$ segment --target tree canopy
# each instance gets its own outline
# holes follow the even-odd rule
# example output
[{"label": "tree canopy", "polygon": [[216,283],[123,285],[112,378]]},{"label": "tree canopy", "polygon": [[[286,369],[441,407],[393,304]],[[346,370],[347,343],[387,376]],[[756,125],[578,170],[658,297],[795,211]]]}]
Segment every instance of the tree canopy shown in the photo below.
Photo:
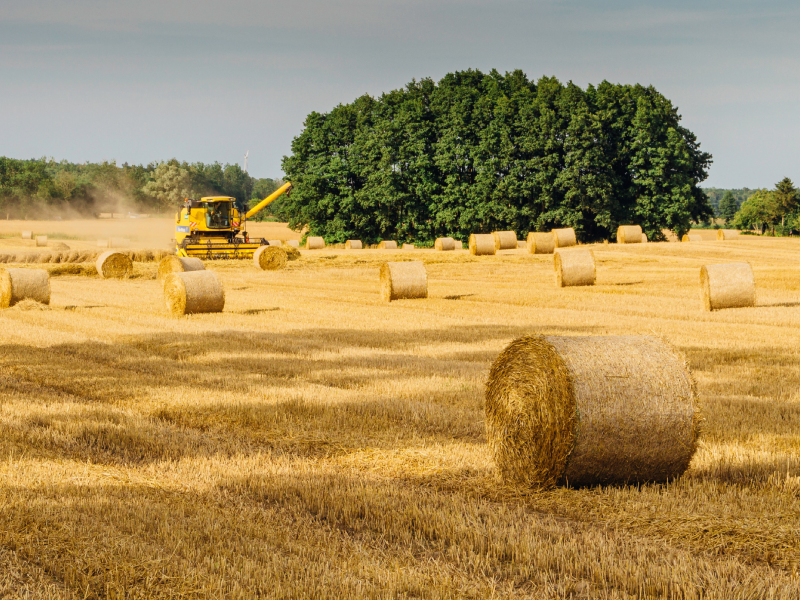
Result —
[{"label": "tree canopy", "polygon": [[512,229],[520,235],[560,227],[574,227],[581,240],[612,239],[619,224],[640,224],[651,240],[664,239],[662,228],[683,235],[693,222],[708,219],[713,214],[707,197],[697,185],[706,179],[712,156],[700,150],[695,135],[680,124],[681,117],[671,102],[652,87],[603,83],[583,89],[547,76],[533,83],[519,70],[504,75],[470,70],[448,74],[437,84],[427,78],[375,98],[366,95],[326,113],[311,113],[292,145],[292,154],[283,158],[283,170],[295,189],[280,207],[294,228],[308,227],[310,232],[337,243],[354,237],[369,242],[385,239],[428,241],[447,234],[464,240],[470,233]]}]

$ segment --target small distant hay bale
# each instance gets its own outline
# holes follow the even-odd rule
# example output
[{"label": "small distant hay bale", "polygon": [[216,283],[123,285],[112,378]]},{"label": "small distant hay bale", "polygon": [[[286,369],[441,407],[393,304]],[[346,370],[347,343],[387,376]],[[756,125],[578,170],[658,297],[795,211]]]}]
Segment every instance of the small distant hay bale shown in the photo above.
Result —
[{"label": "small distant hay bale", "polygon": [[32,239],[32,232],[30,231],[22,231],[21,234],[22,239],[28,239],[28,240]]},{"label": "small distant hay bale", "polygon": [[648,243],[648,239],[646,234],[642,233],[641,239],[641,243]]},{"label": "small distant hay bale", "polygon": [[496,252],[495,239],[493,234],[471,234],[469,238],[469,248],[470,254],[478,256],[481,255],[494,255]]},{"label": "small distant hay bale", "polygon": [[109,250],[101,254],[96,260],[96,266],[98,273],[101,278],[125,278],[131,276],[133,269],[133,262],[127,255],[121,252],[113,250]]},{"label": "small distant hay bale", "polygon": [[282,240],[268,240],[268,245],[273,246],[281,247],[283,244]]},{"label": "small distant hay bale", "polygon": [[717,240],[722,241],[738,239],[739,237],[739,230],[717,230]]},{"label": "small distant hay bale", "polygon": [[701,291],[705,309],[709,311],[730,308],[751,307],[755,305],[755,285],[753,272],[749,263],[729,263],[727,264],[705,265],[701,267],[700,275]]},{"label": "small distant hay bale", "polygon": [[527,247],[527,245],[526,241],[522,240],[518,240],[517,243],[517,247],[518,249],[522,249]]},{"label": "small distant hay bale", "polygon": [[159,262],[157,276],[158,281],[163,281],[167,275],[177,272],[184,272],[204,270],[205,266],[201,259],[194,257],[180,257],[175,255],[171,255],[164,258]]},{"label": "small distant hay bale", "polygon": [[463,242],[460,240],[455,240],[454,243],[454,250],[463,250]]},{"label": "small distant hay bale", "polygon": [[0,268],[0,308],[8,308],[26,300],[34,301],[38,303],[48,305],[50,301],[50,290],[49,273],[41,269],[12,269]]},{"label": "small distant hay bale", "polygon": [[286,245],[292,247],[300,249],[299,248],[299,240],[287,240],[285,243]]},{"label": "small distant hay bale", "polygon": [[556,485],[624,484],[649,481],[664,482],[680,476],[687,468],[696,450],[699,434],[700,412],[694,380],[682,356],[664,341],[648,336],[600,336],[586,337],[526,336],[513,341],[496,359],[490,371],[486,391],[486,416],[487,440],[502,478],[507,482],[529,488],[546,488]]},{"label": "small distant hay bale", "polygon": [[103,248],[107,248],[111,247],[110,242],[109,240],[97,240],[97,247]]},{"label": "small distant hay bale", "polygon": [[282,248],[285,252],[287,256],[287,260],[291,261],[298,260],[301,256],[299,249],[295,246],[291,245],[287,243]]},{"label": "small distant hay bale", "polygon": [[382,250],[394,250],[398,249],[397,242],[389,240],[385,240],[380,242],[378,248]]},{"label": "small distant hay bale", "polygon": [[435,250],[440,251],[451,251],[455,250],[455,242],[454,238],[450,237],[440,237],[436,239],[434,245]]},{"label": "small distant hay bale", "polygon": [[325,243],[324,238],[320,237],[315,237],[311,236],[306,239],[306,249],[310,250],[317,249],[325,249]]},{"label": "small distant hay bale", "polygon": [[402,245],[402,250],[414,250],[415,248],[415,244],[405,243]]},{"label": "small distant hay bale", "polygon": [[682,242],[702,242],[703,240],[701,235],[699,234],[684,234],[682,238]]},{"label": "small distant hay bale", "polygon": [[362,249],[363,249],[363,244],[361,240],[347,240],[345,243],[345,249],[351,250]]},{"label": "small distant hay bale", "polygon": [[182,316],[187,314],[210,313],[220,312],[224,309],[225,297],[223,287],[214,273],[210,271],[203,270],[199,271],[172,273],[167,275],[164,281],[164,295],[167,311],[174,316]]},{"label": "small distant hay bale", "polygon": [[624,225],[618,227],[617,234],[617,243],[621,244],[642,243],[642,228],[638,225]]},{"label": "small distant hay bale", "polygon": [[515,231],[497,231],[493,233],[495,248],[497,250],[517,249],[517,237]]},{"label": "small distant hay bale", "polygon": [[596,271],[595,260],[592,251],[580,249],[575,249],[566,251],[554,251],[554,266],[556,274],[556,282],[558,287],[584,286],[594,285],[596,278]]},{"label": "small distant hay bale", "polygon": [[386,262],[380,268],[381,298],[385,301],[391,301],[399,299],[406,299],[427,298],[428,293],[427,286],[427,273],[423,261],[408,261],[404,262]]},{"label": "small distant hay bale", "polygon": [[530,254],[553,254],[555,247],[555,239],[553,233],[534,232],[530,232],[527,237],[527,247]]},{"label": "small distant hay bale", "polygon": [[70,246],[63,242],[58,241],[53,243],[49,245],[51,249],[57,251],[68,251],[70,250]]},{"label": "small distant hay bale", "polygon": [[256,266],[263,270],[278,270],[284,268],[287,262],[288,258],[286,251],[279,247],[270,245],[268,246],[262,246],[257,249],[253,255],[253,260]]},{"label": "small distant hay bale", "polygon": [[45,235],[41,235],[43,236],[36,236],[35,241],[35,245],[38,247],[43,247],[47,246],[48,241],[48,237]]},{"label": "small distant hay bale", "polygon": [[578,245],[574,228],[563,228],[561,229],[553,229],[552,232],[554,244],[554,248],[561,248]]}]

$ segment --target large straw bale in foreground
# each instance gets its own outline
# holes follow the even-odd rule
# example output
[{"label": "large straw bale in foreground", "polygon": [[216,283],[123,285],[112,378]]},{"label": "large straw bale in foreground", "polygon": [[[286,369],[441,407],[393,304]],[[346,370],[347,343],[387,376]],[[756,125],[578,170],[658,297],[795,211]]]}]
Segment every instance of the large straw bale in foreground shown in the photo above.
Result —
[{"label": "large straw bale in foreground", "polygon": [[494,255],[496,251],[494,235],[490,234],[471,234],[469,238],[469,250],[471,255]]},{"label": "large straw bale in foreground", "polygon": [[642,243],[642,230],[640,226],[636,225],[626,225],[618,227],[617,236],[617,243],[621,244]]},{"label": "large straw bale in foreground", "polygon": [[720,241],[738,239],[739,237],[739,230],[717,230],[717,240]]},{"label": "large straw bale in foreground", "polygon": [[325,245],[324,238],[320,237],[308,237],[306,241],[306,249],[310,250],[317,249],[324,249]]},{"label": "large straw bale in foreground", "polygon": [[398,249],[397,242],[389,240],[385,240],[380,242],[378,248],[382,250],[394,250]]},{"label": "large straw bale in foreground", "polygon": [[159,281],[163,281],[170,273],[195,271],[204,270],[205,266],[201,259],[194,257],[181,257],[174,255],[169,255],[161,260],[159,263],[157,277]]},{"label": "large straw bale in foreground", "polygon": [[9,308],[24,300],[30,300],[47,305],[50,301],[50,293],[49,272],[39,269],[12,269],[0,268],[0,308]]},{"label": "large straw bale in foreground", "polygon": [[555,247],[555,242],[553,233],[530,232],[527,237],[527,247],[530,254],[553,254]]},{"label": "large straw bale in foreground", "polygon": [[345,249],[352,250],[359,249],[363,249],[363,244],[361,240],[347,240],[345,243]]},{"label": "large straw bale in foreground", "polygon": [[450,237],[439,237],[441,238],[436,238],[434,246],[435,250],[440,251],[451,251],[455,250],[455,242],[454,238]]},{"label": "large straw bale in foreground", "polygon": [[747,263],[726,263],[728,264],[706,265],[702,266],[700,274],[701,291],[705,309],[709,311],[728,308],[751,307],[755,305],[755,285],[753,272],[751,266]]},{"label": "large straw bale in foreground", "polygon": [[552,232],[554,244],[554,248],[561,248],[578,245],[575,232],[573,228],[564,228],[562,229],[553,229]]},{"label": "large straw bale in foreground", "polygon": [[133,268],[133,264],[131,258],[120,251],[110,250],[100,254],[96,260],[96,268],[101,278],[123,278],[128,277],[132,274]]},{"label": "large straw bale in foreground", "polygon": [[596,276],[596,269],[594,257],[592,251],[580,249],[574,249],[570,250],[560,250],[554,252],[554,266],[556,274],[556,282],[558,287],[581,286],[595,285]]},{"label": "large straw bale in foreground", "polygon": [[385,301],[401,299],[427,298],[427,273],[423,261],[409,261],[405,262],[386,262],[380,268],[381,298]]},{"label": "large straw bale in foreground", "polygon": [[681,241],[684,242],[702,242],[703,240],[701,235],[697,234],[684,234]]},{"label": "large straw bale in foreground", "polygon": [[169,274],[164,281],[164,294],[167,310],[174,316],[181,316],[187,314],[222,312],[225,302],[225,295],[221,284],[215,274],[210,271],[199,271],[176,273]]},{"label": "large straw bale in foreground", "polygon": [[35,245],[38,247],[43,247],[47,246],[48,241],[48,237],[45,235],[41,235],[43,236],[36,236],[35,241]]},{"label": "large straw bale in foreground", "polygon": [[28,239],[28,240],[32,239],[32,232],[30,231],[22,231],[21,234],[22,239]]},{"label": "large straw bale in foreground", "polygon": [[493,233],[495,248],[496,250],[517,249],[517,237],[515,231],[498,231]]},{"label": "large straw bale in foreground", "polygon": [[253,258],[255,265],[264,270],[278,270],[284,267],[289,259],[286,251],[279,247],[270,245],[268,246],[260,246],[254,253]]},{"label": "large straw bale in foreground", "polygon": [[486,399],[487,438],[501,476],[508,482],[534,488],[562,485],[589,485],[651,481],[664,482],[681,475],[687,468],[697,446],[700,418],[694,381],[682,357],[665,342],[648,336],[570,337],[525,336],[512,342],[493,363],[487,384]]}]

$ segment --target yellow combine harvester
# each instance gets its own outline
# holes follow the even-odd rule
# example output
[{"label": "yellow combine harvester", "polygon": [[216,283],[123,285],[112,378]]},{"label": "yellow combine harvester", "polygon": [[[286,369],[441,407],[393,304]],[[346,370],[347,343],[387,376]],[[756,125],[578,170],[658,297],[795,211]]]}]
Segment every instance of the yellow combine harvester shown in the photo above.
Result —
[{"label": "yellow combine harvester", "polygon": [[176,251],[178,256],[195,257],[206,259],[224,259],[251,258],[259,246],[268,245],[267,239],[259,238],[250,238],[246,230],[246,221],[284,193],[291,190],[291,183],[287,183],[245,213],[233,197],[204,197],[199,200],[186,199],[184,206],[176,216]]}]

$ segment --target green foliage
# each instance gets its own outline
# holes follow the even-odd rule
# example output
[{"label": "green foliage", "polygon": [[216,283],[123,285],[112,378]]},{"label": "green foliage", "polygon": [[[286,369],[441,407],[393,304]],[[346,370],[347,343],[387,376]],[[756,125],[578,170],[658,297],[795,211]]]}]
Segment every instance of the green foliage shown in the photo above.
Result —
[{"label": "green foliage", "polygon": [[696,186],[705,179],[711,156],[701,151],[693,133],[681,126],[677,109],[653,88],[605,83],[585,89],[547,77],[532,83],[520,70],[504,75],[471,70],[448,74],[437,84],[428,78],[375,98],[364,95],[350,104],[337,106],[327,114],[310,113],[299,136],[293,140],[291,156],[284,157],[283,169],[294,188],[292,195],[281,202],[281,209],[294,228],[304,227],[334,243],[355,237],[371,244],[385,238],[421,242],[447,234],[463,240],[471,233],[513,228],[523,238],[529,231],[573,226],[582,241],[612,239],[619,224],[640,223],[651,240],[663,239],[663,227],[683,235],[693,222],[713,216],[706,195]]},{"label": "green foliage", "polygon": [[734,227],[740,229],[762,229],[769,225],[776,223],[780,220],[780,209],[774,192],[764,189],[758,190],[745,201],[735,216],[733,223]]},{"label": "green foliage", "polygon": [[784,217],[797,212],[800,204],[800,198],[798,192],[790,178],[786,177],[777,183],[774,194],[781,216]]},{"label": "green foliage", "polygon": [[739,204],[731,191],[727,191],[723,196],[719,202],[719,209],[717,213],[719,217],[725,221],[728,224],[732,223],[737,211],[739,210]]},{"label": "green foliage", "polygon": [[708,201],[712,208],[716,217],[721,218],[720,211],[720,203],[722,198],[729,192],[733,195],[737,203],[737,211],[739,206],[757,190],[748,188],[735,189],[713,188],[702,188],[702,191],[706,194]]}]

